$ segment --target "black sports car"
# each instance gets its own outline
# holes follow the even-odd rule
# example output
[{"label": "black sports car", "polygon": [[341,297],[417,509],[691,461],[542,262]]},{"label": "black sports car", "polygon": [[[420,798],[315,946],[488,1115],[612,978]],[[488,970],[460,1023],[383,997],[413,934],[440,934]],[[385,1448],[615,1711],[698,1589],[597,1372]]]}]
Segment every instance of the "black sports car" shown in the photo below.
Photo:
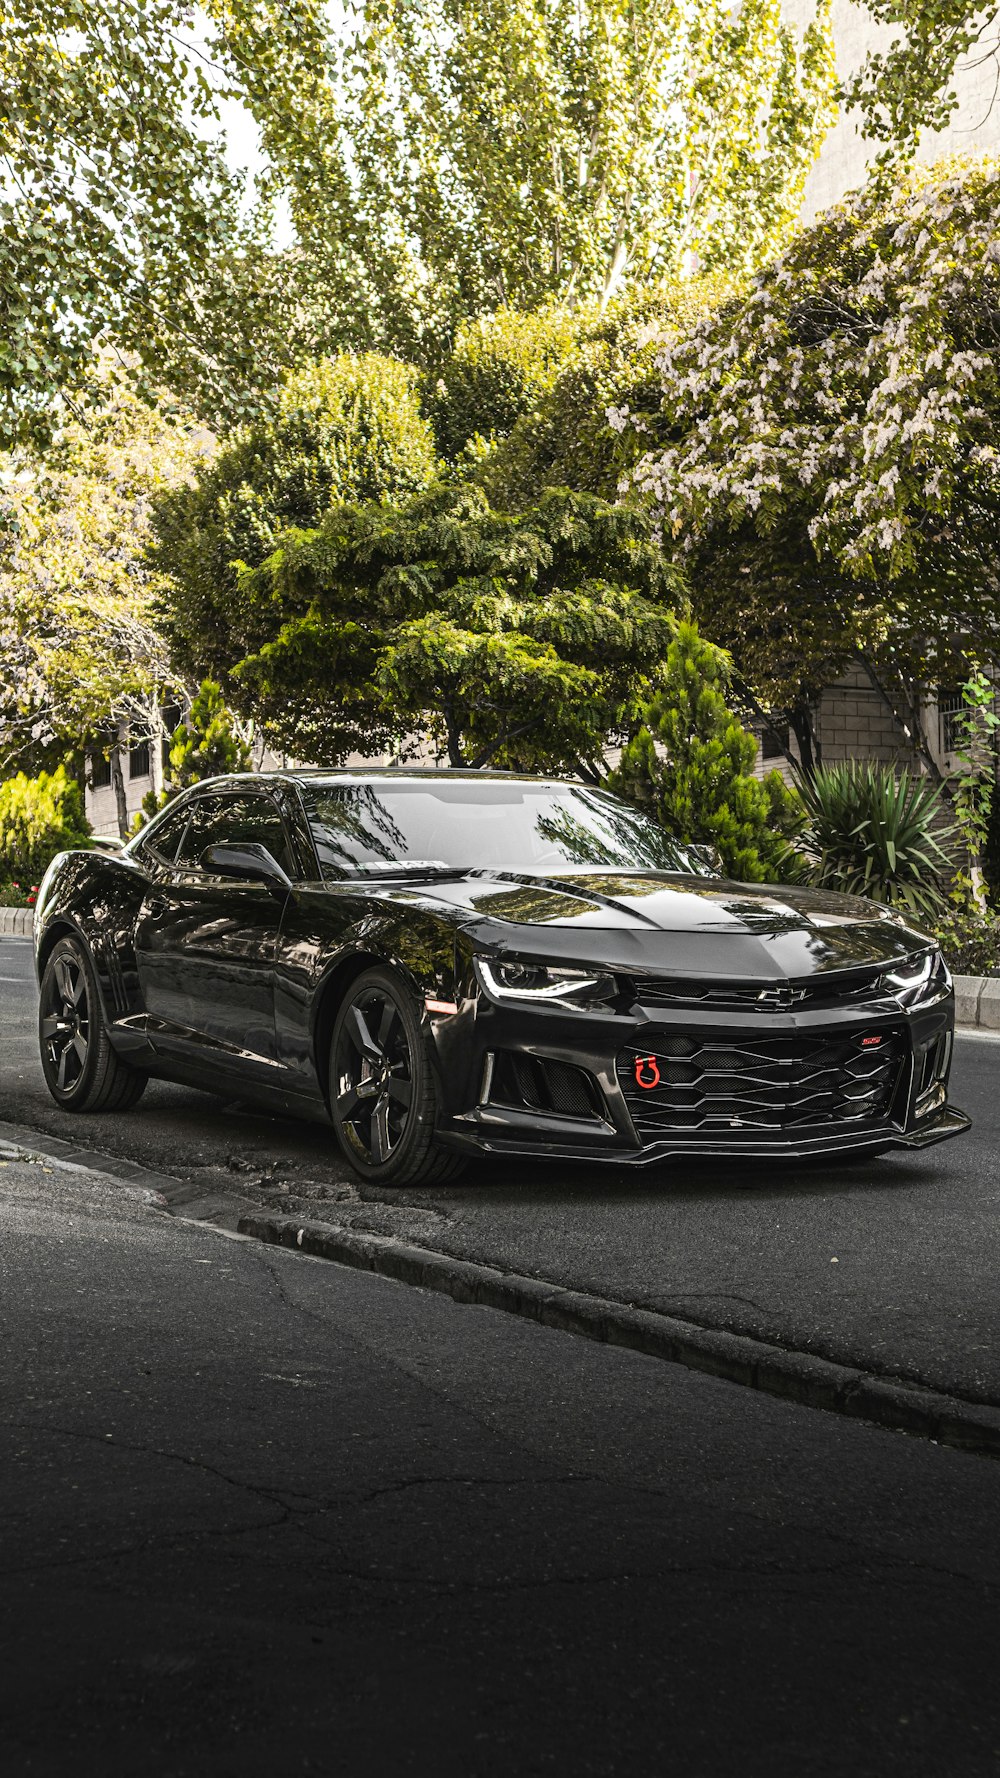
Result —
[{"label": "black sports car", "polygon": [[634,809],[583,785],[518,775],[407,770],[280,773],[212,780],[176,798],[119,855],[74,851],[57,857],[40,887],[35,924],[42,1062],[52,1095],[67,1110],[126,1109],[154,1074],[330,1119],[345,1155],[366,1179],[412,1184],[453,1175],[473,1152],[645,1164],[687,1154],[792,1156],[924,1145],[965,1130],[969,1119],[946,1103],[954,1008],[951,981],[938,948],[882,906],[829,893],[726,882]]}]

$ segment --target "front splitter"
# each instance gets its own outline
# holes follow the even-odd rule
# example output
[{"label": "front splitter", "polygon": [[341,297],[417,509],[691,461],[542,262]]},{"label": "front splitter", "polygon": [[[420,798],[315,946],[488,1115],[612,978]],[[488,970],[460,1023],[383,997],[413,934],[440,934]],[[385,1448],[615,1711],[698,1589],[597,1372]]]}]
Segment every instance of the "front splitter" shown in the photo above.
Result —
[{"label": "front splitter", "polygon": [[921,1149],[963,1133],[971,1127],[971,1118],[956,1108],[947,1105],[925,1128],[906,1132],[892,1124],[851,1135],[805,1137],[790,1143],[787,1139],[749,1138],[733,1144],[715,1138],[681,1142],[667,1140],[638,1149],[589,1148],[583,1144],[548,1143],[529,1139],[470,1138],[452,1133],[446,1145],[458,1150],[511,1158],[560,1160],[579,1164],[637,1168],[680,1159],[703,1159],[795,1161],[823,1156],[833,1161],[842,1156],[881,1152],[891,1148]]}]

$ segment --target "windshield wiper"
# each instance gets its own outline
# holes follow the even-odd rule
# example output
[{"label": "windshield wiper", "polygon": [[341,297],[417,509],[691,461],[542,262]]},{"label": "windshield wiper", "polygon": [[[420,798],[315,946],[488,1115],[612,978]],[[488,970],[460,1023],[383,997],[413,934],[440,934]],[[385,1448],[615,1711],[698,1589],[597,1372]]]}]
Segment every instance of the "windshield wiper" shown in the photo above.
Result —
[{"label": "windshield wiper", "polygon": [[375,878],[425,876],[462,876],[474,873],[474,868],[466,865],[451,865],[439,860],[407,860],[381,864],[364,864],[353,867],[352,875]]}]

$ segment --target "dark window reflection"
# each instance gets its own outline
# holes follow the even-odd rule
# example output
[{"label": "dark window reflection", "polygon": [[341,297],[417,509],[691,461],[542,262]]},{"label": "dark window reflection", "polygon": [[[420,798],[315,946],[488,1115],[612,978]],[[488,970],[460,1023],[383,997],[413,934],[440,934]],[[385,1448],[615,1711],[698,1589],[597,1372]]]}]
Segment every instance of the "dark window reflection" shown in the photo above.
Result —
[{"label": "dark window reflection", "polygon": [[406,864],[513,871],[545,871],[576,866],[706,873],[704,867],[645,816],[603,793],[572,784],[452,780],[441,778],[303,786],[303,797],[324,877],[369,873]]},{"label": "dark window reflection", "polygon": [[268,797],[259,795],[212,795],[197,800],[191,808],[191,821],[176,862],[187,869],[200,868],[201,857],[207,847],[218,844],[241,844],[254,843],[264,846],[291,877],[296,871],[279,811]]},{"label": "dark window reflection", "polygon": [[177,854],[178,846],[189,818],[189,804],[167,812],[148,830],[143,832],[136,848],[142,853],[152,855],[156,862],[164,864],[173,864]]}]

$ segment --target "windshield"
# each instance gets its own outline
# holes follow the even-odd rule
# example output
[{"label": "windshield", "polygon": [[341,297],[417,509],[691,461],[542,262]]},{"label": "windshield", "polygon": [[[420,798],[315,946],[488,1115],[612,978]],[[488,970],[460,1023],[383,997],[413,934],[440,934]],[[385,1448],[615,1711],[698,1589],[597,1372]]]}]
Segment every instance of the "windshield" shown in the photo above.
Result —
[{"label": "windshield", "polygon": [[707,874],[705,864],[675,842],[646,816],[602,792],[569,783],[449,780],[419,779],[302,786],[303,796],[324,879],[412,868],[546,872],[573,867],[640,869]]}]

